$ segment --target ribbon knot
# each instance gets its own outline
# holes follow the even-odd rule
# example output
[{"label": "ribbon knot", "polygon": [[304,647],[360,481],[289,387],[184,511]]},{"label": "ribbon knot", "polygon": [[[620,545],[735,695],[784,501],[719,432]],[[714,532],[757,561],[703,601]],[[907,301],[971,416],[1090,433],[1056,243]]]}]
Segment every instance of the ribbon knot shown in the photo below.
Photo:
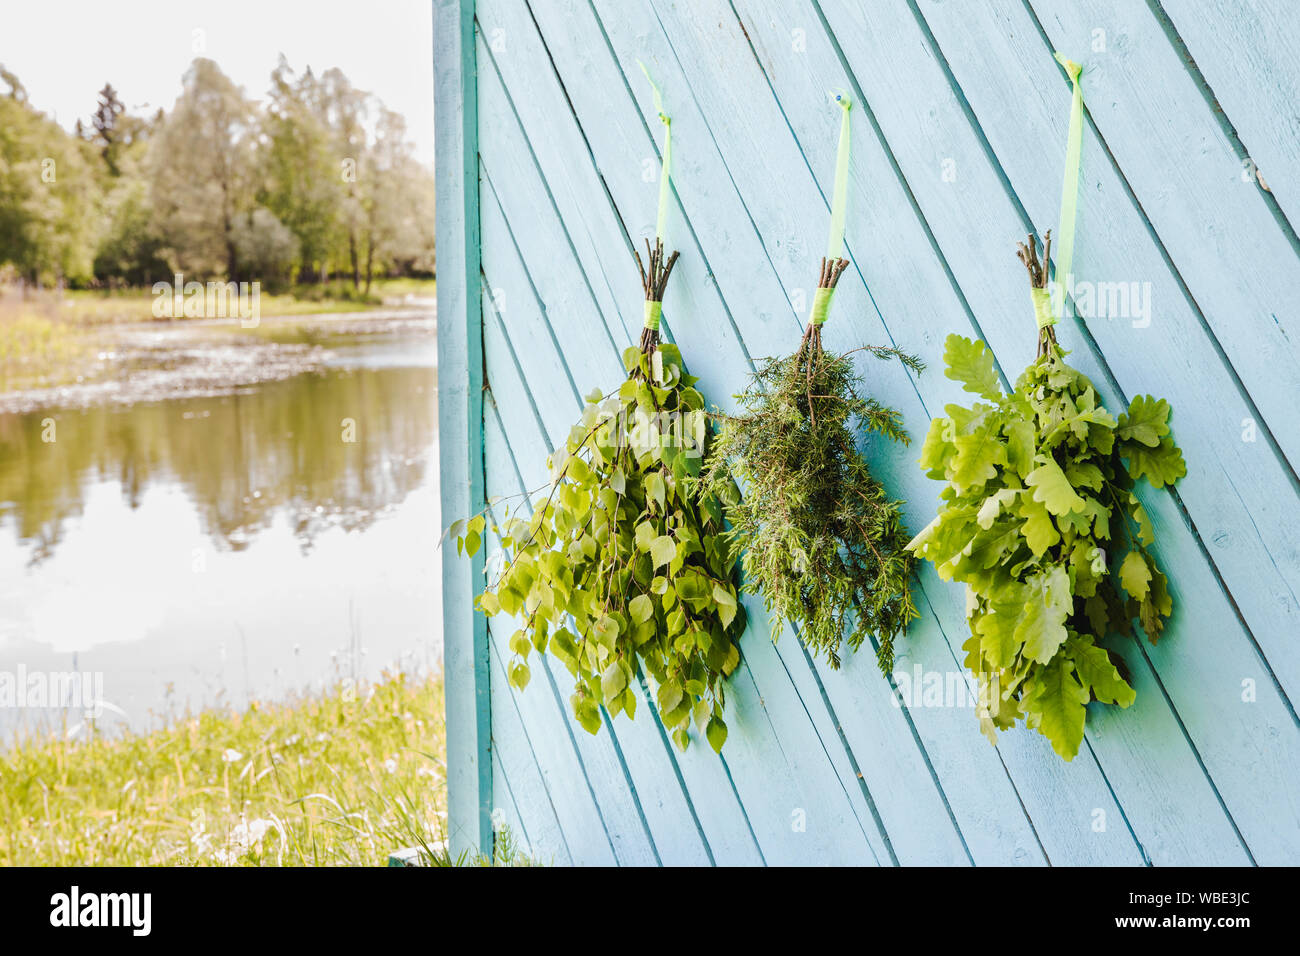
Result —
[{"label": "ribbon knot", "polygon": [[1069,59],[1059,52],[1055,52],[1054,57],[1066,71],[1073,82],[1078,79],[1082,69],[1081,65]]}]

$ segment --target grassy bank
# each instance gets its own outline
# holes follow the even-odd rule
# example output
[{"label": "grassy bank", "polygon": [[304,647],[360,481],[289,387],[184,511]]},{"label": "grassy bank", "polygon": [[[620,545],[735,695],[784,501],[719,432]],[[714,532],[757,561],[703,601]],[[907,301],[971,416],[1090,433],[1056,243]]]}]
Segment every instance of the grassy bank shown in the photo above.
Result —
[{"label": "grassy bank", "polygon": [[21,743],[0,755],[0,865],[384,865],[391,850],[418,847],[431,864],[452,864],[445,846],[444,732],[442,682],[397,676],[356,689],[344,685],[325,695],[272,705],[255,705],[241,713],[207,711],[151,733],[67,740],[61,737]]},{"label": "grassy bank", "polygon": [[61,385],[73,380],[90,359],[93,347],[92,339],[74,324],[51,318],[37,311],[7,312],[0,308],[0,392],[44,385]]},{"label": "grassy bank", "polygon": [[[296,286],[290,291],[274,293],[263,291],[259,293],[260,315],[265,318],[311,314],[360,311],[383,307],[386,301],[411,296],[432,298],[436,293],[436,280],[410,279],[383,279],[374,281],[368,294],[344,282]],[[60,308],[60,317],[78,325],[92,325],[108,322],[153,320],[154,295],[148,288],[107,292],[78,290],[65,293]]]}]

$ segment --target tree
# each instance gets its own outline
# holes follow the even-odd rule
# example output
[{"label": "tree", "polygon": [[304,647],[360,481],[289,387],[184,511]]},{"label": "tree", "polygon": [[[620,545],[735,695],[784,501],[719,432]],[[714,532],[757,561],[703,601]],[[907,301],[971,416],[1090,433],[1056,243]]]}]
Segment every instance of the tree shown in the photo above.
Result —
[{"label": "tree", "polygon": [[414,160],[406,133],[405,122],[401,115],[380,106],[374,142],[368,152],[362,178],[362,206],[364,210],[365,290],[368,295],[375,272],[402,262],[409,266],[426,262],[431,271],[433,263],[433,194],[432,175]]},{"label": "tree", "polygon": [[341,230],[346,238],[346,252],[354,290],[360,286],[362,238],[365,220],[365,188],[361,180],[371,144],[367,128],[377,103],[376,98],[355,88],[340,69],[333,68],[323,73],[319,109],[332,134]]},{"label": "tree", "polygon": [[255,207],[255,107],[211,59],[197,58],[184,76],[182,93],[150,141],[148,169],[154,215],[153,225],[165,242],[164,253],[174,269],[201,278],[223,275],[230,279],[241,278],[235,234],[236,216]]},{"label": "tree", "polygon": [[263,125],[266,146],[261,154],[259,200],[296,236],[303,272],[324,278],[328,271],[332,249],[340,233],[339,174],[334,158],[333,135],[320,107],[321,88],[310,68],[297,78],[283,56],[271,76],[272,83]]},{"label": "tree", "polygon": [[78,281],[90,277],[100,195],[94,172],[93,147],[69,134],[29,104],[24,89],[15,76],[0,67],[0,78],[9,88],[8,94],[0,97],[0,263],[10,263],[32,282]]},{"label": "tree", "polygon": [[125,153],[121,175],[113,183],[104,203],[105,228],[94,259],[94,273],[97,279],[112,284],[120,282],[136,286],[147,286],[160,279],[170,277],[171,270],[163,255],[163,240],[155,229],[150,184],[142,170],[143,160],[142,149]]},{"label": "tree", "polygon": [[100,92],[97,108],[92,117],[92,123],[101,146],[102,155],[111,175],[115,177],[121,174],[117,161],[120,145],[118,126],[119,117],[125,112],[125,107],[111,83],[106,83]]},{"label": "tree", "polygon": [[0,261],[33,282],[82,281],[146,284],[179,271],[193,278],[262,279],[272,284],[348,273],[354,288],[370,290],[374,277],[394,271],[433,271],[433,174],[413,159],[403,120],[372,95],[356,88],[340,70],[294,72],[282,57],[272,75],[266,105],[260,110],[212,61],[199,58],[185,72],[182,92],[169,114],[159,110],[149,118],[132,115],[110,82],[101,89],[91,121],[67,132],[33,107],[19,78],[0,65]]},{"label": "tree", "polygon": [[0,82],[4,82],[8,88],[8,92],[4,95],[10,99],[22,103],[26,103],[27,99],[26,91],[24,87],[15,75],[0,64]]},{"label": "tree", "polygon": [[272,289],[282,286],[289,280],[300,254],[298,238],[266,208],[259,207],[247,214],[241,214],[236,218],[235,241],[242,267]]}]

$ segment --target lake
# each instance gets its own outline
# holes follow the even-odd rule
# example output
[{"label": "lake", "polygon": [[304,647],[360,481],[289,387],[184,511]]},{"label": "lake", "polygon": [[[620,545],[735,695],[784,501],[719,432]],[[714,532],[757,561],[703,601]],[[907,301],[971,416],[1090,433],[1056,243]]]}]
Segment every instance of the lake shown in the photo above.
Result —
[{"label": "lake", "polygon": [[[423,672],[441,668],[435,321],[428,311],[270,320],[256,337],[226,323],[179,323],[127,329],[100,356],[119,370],[101,382],[59,392],[60,403],[0,413],[0,675],[32,705],[42,692],[71,701],[56,676],[82,672],[102,703],[100,723],[143,729],[190,709],[276,699],[338,682],[378,677],[387,668]],[[83,710],[15,706],[0,700],[2,738],[54,721],[75,729]]]}]

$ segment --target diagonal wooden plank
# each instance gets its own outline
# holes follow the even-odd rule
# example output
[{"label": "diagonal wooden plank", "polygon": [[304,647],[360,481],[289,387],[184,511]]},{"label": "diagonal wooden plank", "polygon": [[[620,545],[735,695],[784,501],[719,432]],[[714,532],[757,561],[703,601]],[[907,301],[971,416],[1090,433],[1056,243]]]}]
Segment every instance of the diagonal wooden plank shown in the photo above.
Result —
[{"label": "diagonal wooden plank", "polygon": [[1159,19],[1172,24],[1194,61],[1187,67],[1198,72],[1206,81],[1214,105],[1222,111],[1243,145],[1250,163],[1241,163],[1238,170],[1254,180],[1256,167],[1293,228],[1300,224],[1300,113],[1295,109],[1300,97],[1300,12],[1293,3],[1262,0],[1149,0],[1148,5]]},{"label": "diagonal wooden plank", "polygon": [[[532,859],[548,865],[571,865],[572,861],[557,814],[543,778],[525,726],[520,719],[515,701],[508,697],[513,692],[497,653],[491,648],[490,656],[493,703],[494,735],[492,752],[494,772],[494,823],[499,808],[504,815],[504,821],[522,842],[521,851]],[[489,442],[494,425],[490,423],[486,431]],[[504,435],[497,429],[498,440],[504,441]]]}]

